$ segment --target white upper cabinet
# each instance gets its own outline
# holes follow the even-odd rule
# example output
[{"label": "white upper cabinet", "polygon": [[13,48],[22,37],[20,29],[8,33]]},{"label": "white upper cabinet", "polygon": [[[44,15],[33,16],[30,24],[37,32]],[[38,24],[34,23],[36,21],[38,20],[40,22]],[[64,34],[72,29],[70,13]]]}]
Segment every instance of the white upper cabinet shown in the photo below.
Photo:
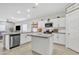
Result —
[{"label": "white upper cabinet", "polygon": [[51,19],[51,22],[53,22],[53,26],[54,28],[59,27],[65,27],[65,18],[57,18],[55,19]]},{"label": "white upper cabinet", "polygon": [[58,27],[65,27],[65,18],[61,18],[59,19],[58,20]]},{"label": "white upper cabinet", "polygon": [[[50,22],[54,23],[53,24],[53,28],[64,27],[65,27],[65,18],[57,18],[55,19],[50,19]],[[45,21],[38,21],[38,28],[45,28],[45,23],[47,23],[47,20],[43,20]]]},{"label": "white upper cabinet", "polygon": [[58,27],[58,20],[56,19],[52,19],[51,22],[53,23],[53,27],[56,28]]}]

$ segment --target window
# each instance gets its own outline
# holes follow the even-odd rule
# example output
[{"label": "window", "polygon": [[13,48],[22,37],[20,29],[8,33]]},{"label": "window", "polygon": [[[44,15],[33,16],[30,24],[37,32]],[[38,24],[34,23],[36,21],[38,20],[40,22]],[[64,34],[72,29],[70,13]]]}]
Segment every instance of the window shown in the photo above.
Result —
[{"label": "window", "polygon": [[23,24],[22,26],[23,30],[23,32],[27,32],[27,24]]},{"label": "window", "polygon": [[0,24],[0,31],[6,31],[6,25]]}]

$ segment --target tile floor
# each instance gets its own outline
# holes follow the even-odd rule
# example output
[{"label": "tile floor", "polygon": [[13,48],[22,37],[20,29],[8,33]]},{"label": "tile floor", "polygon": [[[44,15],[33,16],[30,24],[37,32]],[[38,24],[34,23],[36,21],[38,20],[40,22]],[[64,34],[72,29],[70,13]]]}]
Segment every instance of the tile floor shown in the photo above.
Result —
[{"label": "tile floor", "polygon": [[[3,50],[1,45],[1,41],[0,43],[0,55],[38,55],[38,54],[32,51],[31,43],[27,43],[18,47],[8,50]],[[77,55],[79,54],[69,49],[65,48],[65,47],[60,45],[54,44],[54,48],[55,46],[53,55]]]}]

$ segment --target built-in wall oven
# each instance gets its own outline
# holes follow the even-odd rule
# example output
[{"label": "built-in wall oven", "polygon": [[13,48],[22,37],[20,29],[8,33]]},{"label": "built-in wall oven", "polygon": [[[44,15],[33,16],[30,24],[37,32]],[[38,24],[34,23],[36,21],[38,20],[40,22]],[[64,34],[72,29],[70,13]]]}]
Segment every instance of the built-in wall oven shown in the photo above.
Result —
[{"label": "built-in wall oven", "polygon": [[10,43],[10,49],[16,47],[20,45],[20,34],[13,34],[11,35],[10,36],[10,40],[9,45]]},{"label": "built-in wall oven", "polygon": [[47,22],[49,23],[45,23],[45,29],[44,33],[45,33],[48,34],[46,33],[51,34],[53,31],[53,23],[51,22]]}]

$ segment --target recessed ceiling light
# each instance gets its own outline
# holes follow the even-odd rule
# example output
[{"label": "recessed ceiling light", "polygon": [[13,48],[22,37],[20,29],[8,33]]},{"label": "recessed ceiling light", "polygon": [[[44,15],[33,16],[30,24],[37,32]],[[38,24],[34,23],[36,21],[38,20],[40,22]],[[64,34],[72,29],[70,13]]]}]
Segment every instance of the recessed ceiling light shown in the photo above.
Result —
[{"label": "recessed ceiling light", "polygon": [[35,3],[36,6],[38,6],[38,3]]},{"label": "recessed ceiling light", "polygon": [[30,14],[28,14],[27,17],[30,18]]},{"label": "recessed ceiling light", "polygon": [[36,5],[31,8],[36,8],[38,5],[38,3],[36,3],[34,4]]},{"label": "recessed ceiling light", "polygon": [[16,19],[13,17],[11,17],[11,19]]},{"label": "recessed ceiling light", "polygon": [[30,9],[27,9],[27,12],[30,12]]},{"label": "recessed ceiling light", "polygon": [[20,18],[19,20],[21,21],[22,20],[26,20],[26,18]]},{"label": "recessed ceiling light", "polygon": [[21,11],[17,11],[17,14],[21,14]]}]

